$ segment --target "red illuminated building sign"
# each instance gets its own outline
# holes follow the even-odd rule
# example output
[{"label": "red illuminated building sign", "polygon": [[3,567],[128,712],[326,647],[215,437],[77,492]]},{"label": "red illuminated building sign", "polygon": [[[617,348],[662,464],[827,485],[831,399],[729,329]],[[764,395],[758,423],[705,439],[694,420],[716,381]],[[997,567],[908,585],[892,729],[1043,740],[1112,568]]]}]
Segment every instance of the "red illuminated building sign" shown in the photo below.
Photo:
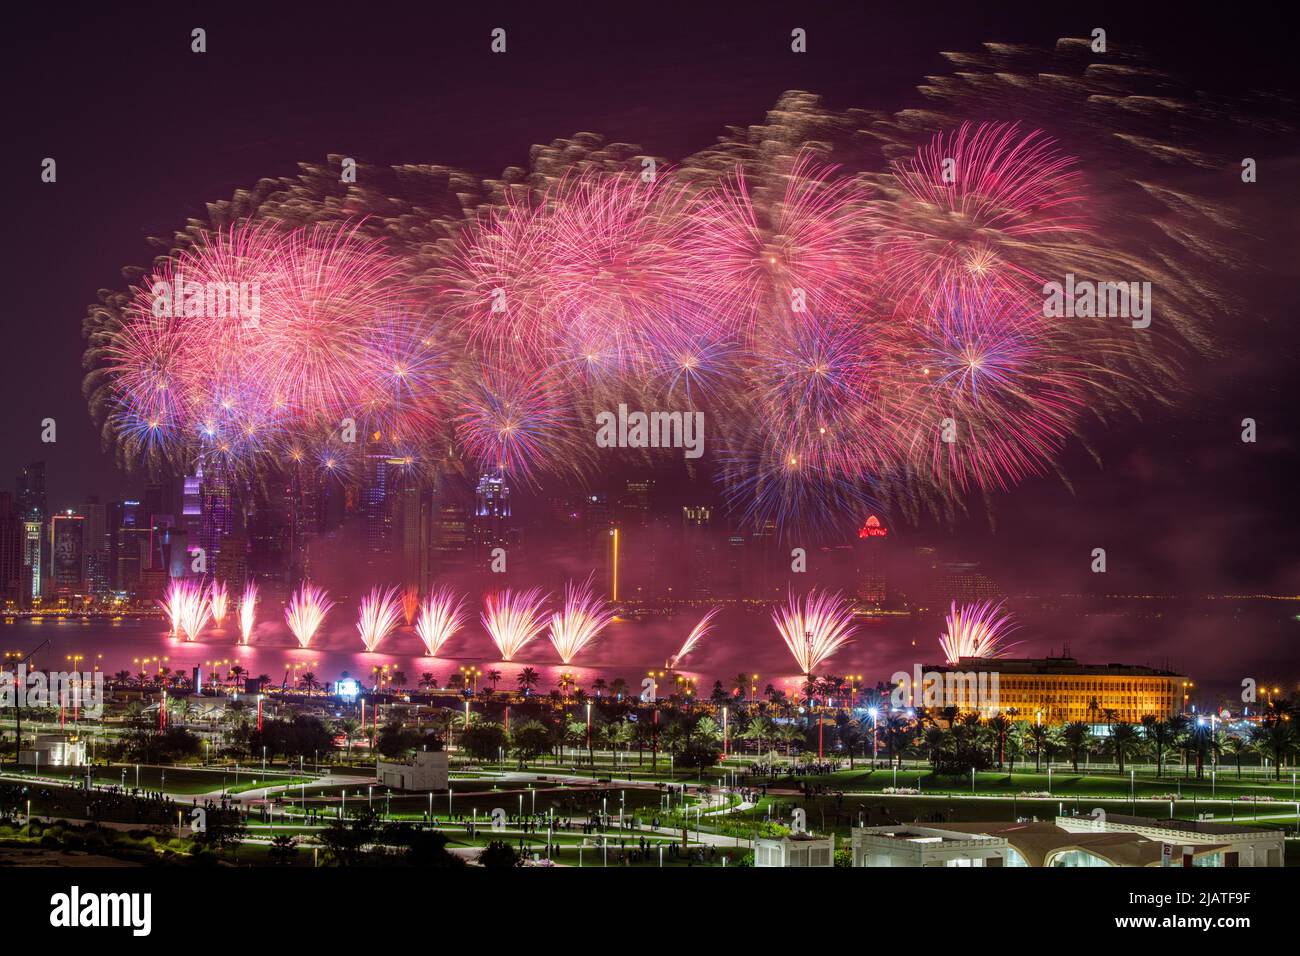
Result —
[{"label": "red illuminated building sign", "polygon": [[858,537],[862,539],[876,537],[885,537],[888,533],[887,529],[882,525],[876,516],[870,515],[866,520],[858,532]]}]

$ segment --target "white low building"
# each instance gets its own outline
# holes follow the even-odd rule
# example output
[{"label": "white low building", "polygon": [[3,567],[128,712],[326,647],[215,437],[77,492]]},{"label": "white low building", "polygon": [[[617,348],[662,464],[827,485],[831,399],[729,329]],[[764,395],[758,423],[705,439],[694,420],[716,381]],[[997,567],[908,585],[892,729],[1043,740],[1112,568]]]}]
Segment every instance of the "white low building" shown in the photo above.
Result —
[{"label": "white low building", "polygon": [[1055,822],[1028,821],[944,824],[940,826],[904,825],[853,828],[852,838],[853,865],[897,867],[1140,867],[1188,866],[1201,867],[1281,866],[1284,854],[1284,833],[1257,827],[1197,821],[1164,820],[1110,815],[1103,817],[1057,817]]},{"label": "white low building", "polygon": [[856,827],[852,830],[852,857],[854,867],[979,867],[1004,865],[1008,850],[1007,839],[992,835],[956,831],[922,825],[898,825],[894,826]]},{"label": "white low building", "polygon": [[407,762],[376,760],[376,775],[380,784],[397,790],[416,791],[446,790],[449,785],[449,765],[448,754],[444,751],[419,751]]},{"label": "white low building", "polygon": [[759,867],[832,867],[834,863],[835,836],[819,837],[803,833],[796,833],[776,838],[757,838],[754,845],[754,866]]},{"label": "white low building", "polygon": [[38,768],[68,766],[81,766],[85,764],[86,756],[86,745],[85,740],[75,737],[54,734],[35,736],[31,749],[20,750],[19,763],[26,765],[31,765]]},{"label": "white low building", "polygon": [[1251,867],[1282,867],[1285,854],[1285,836],[1283,831],[1247,824],[1150,818],[1108,814],[1104,818],[1056,816],[1056,825],[1071,833],[1130,833],[1160,844],[1170,846],[1173,865],[1183,865],[1183,857],[1191,855],[1196,866]]}]

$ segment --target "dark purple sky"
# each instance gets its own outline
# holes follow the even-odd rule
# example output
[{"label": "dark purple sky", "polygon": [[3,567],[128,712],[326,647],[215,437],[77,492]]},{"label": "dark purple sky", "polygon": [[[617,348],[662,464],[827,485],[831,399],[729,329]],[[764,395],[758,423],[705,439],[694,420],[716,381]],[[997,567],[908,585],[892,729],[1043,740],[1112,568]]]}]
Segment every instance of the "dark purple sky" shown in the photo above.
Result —
[{"label": "dark purple sky", "polygon": [[[820,92],[831,106],[894,109],[920,102],[914,88],[925,74],[946,69],[938,51],[970,49],[986,40],[1044,42],[1105,26],[1112,37],[1143,45],[1156,63],[1216,92],[1296,86],[1289,36],[1269,11],[1204,16],[1180,6],[1097,4],[1076,11],[982,4],[603,4],[568,13],[569,5],[528,5],[513,13],[500,4],[447,5],[301,4],[298,13],[264,4],[242,10],[223,4],[171,4],[89,13],[56,4],[25,5],[8,12],[10,49],[5,59],[8,306],[1,319],[10,351],[1,385],[0,480],[7,487],[24,461],[46,459],[52,506],[75,505],[91,492],[107,498],[134,490],[103,456],[80,394],[81,318],[99,286],[121,286],[120,267],[149,262],[146,236],[168,234],[209,201],[333,152],[371,163],[438,162],[489,175],[527,160],[528,146],[584,130],[643,145],[650,152],[676,158],[711,144],[726,125],[758,122],[784,89]],[[1114,592],[1300,592],[1300,509],[1296,509],[1296,289],[1292,247],[1290,271],[1251,289],[1253,320],[1222,332],[1222,354],[1188,368],[1194,387],[1178,406],[1100,434],[1101,467],[1077,449],[1070,454],[1071,489],[1055,479],[1036,480],[994,500],[992,521],[981,504],[952,529],[898,529],[919,541],[952,534],[954,547],[1030,588],[1095,589],[1086,561],[1092,547],[1105,546],[1112,566],[1104,587]],[[1267,170],[1258,186],[1278,205],[1294,208],[1297,167],[1293,156],[1287,170]],[[510,30],[510,56],[487,56],[487,31],[500,24]],[[1243,447],[1238,422],[1248,414],[1260,422],[1260,443]],[[809,30],[809,55],[787,53],[791,26]],[[39,183],[39,162],[45,155],[58,158],[58,184]],[[189,30],[207,28],[209,53],[189,53]],[[57,418],[58,444],[40,444],[39,421]]]}]

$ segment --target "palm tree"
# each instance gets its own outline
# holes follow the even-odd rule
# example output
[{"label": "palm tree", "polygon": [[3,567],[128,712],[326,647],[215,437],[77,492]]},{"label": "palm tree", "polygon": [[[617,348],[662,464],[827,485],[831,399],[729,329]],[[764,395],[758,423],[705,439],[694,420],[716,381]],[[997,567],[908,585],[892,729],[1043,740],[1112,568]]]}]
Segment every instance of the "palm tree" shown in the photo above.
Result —
[{"label": "palm tree", "polygon": [[540,684],[540,676],[532,667],[524,667],[517,676],[516,680],[521,691],[527,696],[533,688]]},{"label": "palm tree", "polygon": [[339,721],[337,725],[337,731],[344,737],[346,750],[346,755],[350,760],[350,751],[353,739],[356,738],[361,730],[361,726],[358,720],[354,718],[348,717]]},{"label": "palm tree", "polygon": [[1223,747],[1224,753],[1233,758],[1236,765],[1238,780],[1242,774],[1241,760],[1243,755],[1254,751],[1254,747],[1249,740],[1230,733],[1226,737]]},{"label": "palm tree", "polygon": [[747,695],[747,690],[750,686],[750,677],[744,673],[739,673],[732,678],[736,694],[741,701],[745,700]]},{"label": "palm tree", "polygon": [[436,689],[437,685],[437,681],[435,675],[431,672],[425,672],[420,675],[419,688],[425,690]]},{"label": "palm tree", "polygon": [[[884,730],[889,753],[892,761],[901,768],[903,755],[909,741],[909,737],[913,731],[913,722],[906,717],[902,712],[890,711],[885,719]],[[914,725],[919,729],[920,725],[919,721]]]},{"label": "palm tree", "polygon": [[1280,780],[1281,769],[1286,757],[1295,749],[1296,740],[1291,723],[1283,717],[1274,714],[1252,730],[1251,743],[1258,752],[1273,760],[1276,779]]},{"label": "palm tree", "polygon": [[602,678],[598,677],[592,684],[592,688],[596,693],[597,697],[601,697],[608,688],[607,682]]},{"label": "palm tree", "polygon": [[313,672],[305,672],[299,680],[299,685],[309,693],[319,688],[320,685]]},{"label": "palm tree", "polygon": [[1142,718],[1142,724],[1147,738],[1153,743],[1156,752],[1157,772],[1157,777],[1162,776],[1163,764],[1163,755],[1166,749],[1173,745],[1175,738],[1173,728],[1169,722],[1158,719],[1150,714]]},{"label": "palm tree", "polygon": [[627,686],[626,680],[620,677],[612,679],[610,686],[610,693],[617,698],[621,698],[625,694]]},{"label": "palm tree", "polygon": [[1141,737],[1136,727],[1128,722],[1114,724],[1111,728],[1110,739],[1111,747],[1117,759],[1119,773],[1123,774],[1125,767],[1125,757],[1139,746]]},{"label": "palm tree", "polygon": [[1070,753],[1073,770],[1078,774],[1080,757],[1087,749],[1091,734],[1088,723],[1081,721],[1072,721],[1064,727],[1062,735],[1065,744]]},{"label": "palm tree", "polygon": [[488,671],[485,678],[491,683],[493,693],[495,693],[498,682],[502,679],[502,675],[500,671],[494,669]]},{"label": "palm tree", "polygon": [[242,678],[246,671],[241,665],[235,664],[230,669],[230,673],[234,680],[236,689],[242,689]]},{"label": "palm tree", "polygon": [[993,756],[998,767],[1002,768],[1005,758],[1005,745],[1007,736],[1012,727],[1011,721],[1005,715],[997,713],[987,721],[987,725],[992,733],[997,752]]}]

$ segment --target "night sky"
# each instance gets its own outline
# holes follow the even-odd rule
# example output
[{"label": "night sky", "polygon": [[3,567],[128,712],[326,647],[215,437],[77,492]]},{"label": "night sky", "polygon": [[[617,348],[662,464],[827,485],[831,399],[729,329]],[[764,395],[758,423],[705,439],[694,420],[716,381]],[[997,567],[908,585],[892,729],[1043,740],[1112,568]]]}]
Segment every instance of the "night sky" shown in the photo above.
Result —
[{"label": "night sky", "polygon": [[[91,493],[107,500],[138,489],[102,452],[81,395],[81,319],[99,287],[121,287],[123,265],[146,265],[155,253],[145,238],[168,235],[212,201],[335,152],[375,164],[426,162],[458,166],[487,177],[527,162],[529,145],[588,130],[674,158],[709,146],[726,126],[759,122],[783,90],[821,93],[829,106],[894,110],[921,103],[915,88],[926,74],[948,69],[938,54],[993,40],[1044,43],[1105,26],[1113,42],[1140,44],[1154,63],[1216,93],[1296,88],[1290,37],[1271,12],[1201,14],[1180,6],[1134,13],[1131,4],[1092,4],[1085,14],[971,4],[606,4],[568,13],[568,5],[534,5],[511,13],[500,5],[421,5],[422,13],[375,4],[305,4],[297,14],[259,5],[239,13],[226,3],[81,12],[55,3],[13,9],[5,62],[8,304],[0,475],[7,484],[27,460],[47,460],[51,506],[75,506]],[[1218,350],[1185,369],[1190,388],[1170,409],[1150,408],[1091,436],[1101,464],[1077,447],[1064,456],[1070,486],[1054,476],[1028,481],[949,527],[897,528],[918,542],[938,538],[1025,589],[1096,590],[1087,553],[1103,545],[1111,558],[1104,589],[1117,593],[1300,593],[1300,509],[1296,509],[1296,243],[1291,233],[1266,249],[1268,274],[1246,288],[1248,321],[1217,330]],[[1281,139],[1257,147],[1270,158],[1255,186],[1274,209],[1296,210],[1297,155]],[[510,55],[488,55],[488,32],[498,24],[510,30]],[[789,55],[790,27],[808,29],[810,53]],[[58,184],[41,184],[38,164],[45,155],[58,159]],[[41,444],[38,423],[47,416],[58,420],[58,444]],[[189,53],[189,30],[206,27],[209,53]],[[1259,421],[1259,443],[1240,443],[1240,419]]]}]

